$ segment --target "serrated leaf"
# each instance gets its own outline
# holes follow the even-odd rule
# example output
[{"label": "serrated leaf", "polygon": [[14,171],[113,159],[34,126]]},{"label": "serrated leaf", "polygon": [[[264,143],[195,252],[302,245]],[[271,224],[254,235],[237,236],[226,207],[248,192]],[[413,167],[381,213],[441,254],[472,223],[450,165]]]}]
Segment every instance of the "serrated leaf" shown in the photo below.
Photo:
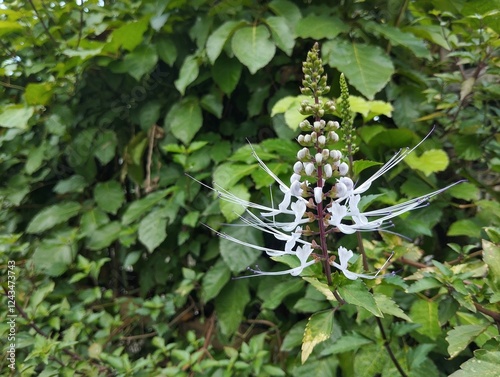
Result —
[{"label": "serrated leaf", "polygon": [[354,366],[354,376],[359,377],[371,377],[375,376],[380,375],[388,358],[386,350],[378,344],[371,345],[367,345],[357,352],[355,358],[353,362]]},{"label": "serrated leaf", "polygon": [[410,316],[414,322],[422,326],[415,330],[421,334],[427,336],[433,340],[437,339],[441,332],[441,330],[438,319],[438,304],[432,301],[423,300],[419,300],[414,303],[411,308],[410,312]]},{"label": "serrated leaf", "polygon": [[373,343],[373,340],[367,338],[361,335],[356,333],[349,335],[345,335],[340,338],[334,343],[325,347],[321,353],[321,356],[327,356],[333,354],[343,353],[357,350],[361,347]]},{"label": "serrated leaf", "polygon": [[382,313],[392,315],[396,317],[401,318],[409,322],[412,322],[411,318],[407,316],[399,306],[389,297],[383,294],[374,294],[374,298],[378,307]]},{"label": "serrated leaf", "polygon": [[218,325],[221,331],[224,335],[229,336],[235,333],[239,325],[243,319],[243,314],[245,306],[250,300],[250,296],[248,288],[248,282],[247,278],[242,280],[235,281],[231,284],[227,284],[217,296],[215,299],[215,308],[218,320]]},{"label": "serrated leaf", "polygon": [[227,21],[218,28],[208,37],[206,45],[206,49],[207,55],[211,63],[213,64],[219,56],[226,42],[234,31],[240,26],[243,25],[243,21]]},{"label": "serrated leaf", "polygon": [[230,280],[231,272],[223,260],[219,259],[216,264],[207,271],[203,277],[201,289],[201,297],[204,302],[207,302],[217,296],[221,290],[226,284]]},{"label": "serrated leaf", "polygon": [[172,191],[168,189],[149,194],[149,195],[130,204],[130,205],[127,209],[123,215],[122,220],[122,225],[128,225],[149,212],[149,210]]},{"label": "serrated leaf", "polygon": [[174,85],[183,96],[186,89],[189,85],[195,81],[199,74],[199,66],[198,59],[196,55],[188,55],[185,59],[180,69],[179,76],[177,80],[175,80]]},{"label": "serrated leaf", "polygon": [[317,15],[311,14],[306,17],[299,20],[296,25],[295,32],[299,38],[311,38],[315,40],[328,39],[332,39],[342,32],[348,31],[348,27],[346,23],[342,21],[337,17],[324,15]]},{"label": "serrated leaf", "polygon": [[[234,203],[224,200],[220,200],[219,203],[221,212],[229,223],[239,218],[245,211],[245,207],[239,204]],[[240,199],[246,201],[250,201],[250,194],[248,188],[244,185],[236,185],[230,188],[229,191]]]},{"label": "serrated leaf", "polygon": [[94,198],[98,206],[103,210],[112,214],[116,214],[118,210],[122,205],[125,199],[124,189],[119,182],[114,180],[110,181],[99,183],[95,186],[94,191]]},{"label": "serrated leaf", "polygon": [[373,314],[378,317],[383,317],[382,313],[378,307],[375,300],[373,296],[369,291],[365,284],[360,280],[348,280],[341,286],[337,289],[342,297],[347,303],[361,307],[367,310]]},{"label": "serrated leaf", "polygon": [[153,211],[144,217],[139,224],[138,233],[138,238],[141,243],[146,246],[147,250],[151,253],[166,239],[167,235],[166,229],[167,225],[167,219],[160,216],[159,211]]},{"label": "serrated leaf", "polygon": [[488,268],[488,276],[492,284],[492,287],[495,291],[500,292],[500,247],[491,242],[486,240],[482,240],[483,254],[483,261],[487,264]]},{"label": "serrated leaf", "polygon": [[413,284],[406,290],[406,293],[415,293],[430,289],[441,287],[442,283],[435,279],[436,278],[429,277],[425,277],[418,280]]},{"label": "serrated leaf", "polygon": [[53,227],[58,224],[65,222],[78,214],[81,208],[80,204],[76,202],[65,202],[63,203],[54,205],[45,208],[34,216],[30,222],[26,230],[27,233],[40,233]]},{"label": "serrated leaf", "polygon": [[332,301],[336,301],[336,299],[330,287],[326,284],[321,282],[316,278],[306,277],[302,277],[302,279],[306,281],[310,284],[317,290],[324,295],[327,300]]},{"label": "serrated leaf", "polygon": [[165,119],[164,124],[166,130],[171,132],[178,140],[182,141],[185,145],[189,144],[201,127],[203,122],[202,111],[197,98],[193,97],[187,97],[172,106]]},{"label": "serrated leaf", "polygon": [[473,220],[469,219],[461,219],[463,220],[458,220],[451,224],[446,235],[451,236],[467,236],[476,238],[480,238],[481,236],[482,227]]},{"label": "serrated leaf", "polygon": [[277,308],[282,302],[284,298],[291,294],[298,292],[302,290],[304,286],[304,281],[300,279],[294,279],[291,281],[284,281],[279,283],[274,286],[269,295],[266,299],[262,304],[262,308],[273,310]]},{"label": "serrated leaf", "polygon": [[121,229],[121,224],[117,221],[113,221],[95,230],[95,231],[88,235],[87,247],[92,250],[100,250],[108,247],[119,237]]},{"label": "serrated leaf", "polygon": [[255,74],[258,70],[268,64],[274,56],[276,48],[275,44],[269,39],[270,35],[269,30],[263,25],[253,25],[238,29],[234,34],[231,40],[232,49],[238,60],[248,68],[251,74]]},{"label": "serrated leaf", "polygon": [[458,326],[448,331],[447,335],[446,340],[449,344],[447,349],[451,359],[457,356],[461,352],[472,342],[489,327],[489,323],[485,325],[468,325]]},{"label": "serrated leaf", "polygon": [[293,33],[290,29],[286,20],[284,17],[269,17],[264,20],[271,29],[272,37],[277,47],[283,51],[289,56],[291,55],[293,48],[295,44],[295,37]]},{"label": "serrated leaf", "polygon": [[489,377],[498,377],[500,374],[500,352],[498,351],[478,350],[474,352],[475,357],[468,360],[459,367],[462,369],[453,373],[448,377],[470,377],[474,376]]},{"label": "serrated leaf", "polygon": [[417,156],[416,153],[412,153],[405,158],[405,162],[413,169],[422,171],[426,176],[428,176],[433,173],[445,170],[448,166],[449,160],[448,156],[445,151],[441,150],[433,149],[424,152],[421,156]]},{"label": "serrated leaf", "polygon": [[303,365],[306,362],[316,345],[330,338],[333,330],[334,320],[334,310],[329,310],[327,311],[313,314],[309,319],[305,328],[301,350],[301,361]]},{"label": "serrated leaf", "polygon": [[[256,250],[250,247],[241,245],[232,241],[222,238],[220,241],[220,252],[223,259],[232,272],[237,273],[246,270],[247,267],[253,265],[262,252],[260,250]],[[262,245],[262,233],[259,231],[251,227],[238,226],[234,227],[227,226],[222,229],[222,232],[241,241],[255,245]]]},{"label": "serrated leaf", "polygon": [[343,72],[348,80],[349,84],[353,86],[369,99],[372,100],[375,94],[382,90],[389,81],[392,75],[395,71],[392,61],[380,47],[371,45],[354,43],[341,40],[327,41],[323,45],[323,56],[327,57],[325,62]]}]

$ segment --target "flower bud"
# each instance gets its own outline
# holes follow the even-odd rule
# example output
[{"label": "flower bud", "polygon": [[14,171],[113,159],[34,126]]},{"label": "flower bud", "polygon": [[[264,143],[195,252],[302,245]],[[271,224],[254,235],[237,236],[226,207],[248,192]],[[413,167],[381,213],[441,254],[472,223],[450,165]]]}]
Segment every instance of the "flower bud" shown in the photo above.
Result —
[{"label": "flower bud", "polygon": [[339,171],[340,175],[344,176],[348,173],[349,169],[349,166],[344,162],[342,162],[339,166]]},{"label": "flower bud", "polygon": [[327,149],[323,149],[321,152],[322,155],[324,159],[327,159],[329,156],[329,150]]},{"label": "flower bud", "polygon": [[313,163],[305,163],[304,166],[305,172],[308,176],[312,176],[315,170],[315,167]]},{"label": "flower bud", "polygon": [[300,134],[299,136],[298,134],[297,141],[298,143],[302,145],[302,144],[304,141],[304,135]]},{"label": "flower bud", "polygon": [[329,164],[325,164],[323,167],[326,178],[330,178],[332,176],[333,172],[332,166]]},{"label": "flower bud", "polygon": [[299,174],[293,173],[295,174],[292,174],[290,178],[290,182],[292,183],[296,181],[300,181],[301,176]]},{"label": "flower bud", "polygon": [[340,151],[336,150],[332,150],[331,152],[330,150],[330,156],[333,160],[337,161],[341,159],[342,157],[342,155]]},{"label": "flower bud", "polygon": [[299,161],[298,161],[294,164],[293,169],[294,173],[299,174],[301,173],[299,172],[301,172],[303,168],[303,164]]},{"label": "flower bud", "polygon": [[318,143],[321,148],[325,146],[326,142],[326,137],[323,135],[322,135],[318,137]]},{"label": "flower bud", "polygon": [[328,138],[333,141],[336,142],[339,140],[339,137],[337,133],[333,131],[330,131],[328,134]]},{"label": "flower bud", "polygon": [[317,153],[315,156],[316,163],[319,165],[321,165],[321,164],[323,160],[323,155],[321,153]]},{"label": "flower bud", "polygon": [[318,135],[317,136],[317,132],[313,131],[313,133],[312,131],[310,135],[311,137],[311,141],[315,143],[316,143]]},{"label": "flower bud", "polygon": [[322,202],[323,200],[323,196],[322,187],[315,187],[314,190],[314,197],[315,201],[317,204]]},{"label": "flower bud", "polygon": [[312,139],[310,134],[306,134],[304,137],[304,141],[306,144],[310,144],[312,140],[310,139]]}]

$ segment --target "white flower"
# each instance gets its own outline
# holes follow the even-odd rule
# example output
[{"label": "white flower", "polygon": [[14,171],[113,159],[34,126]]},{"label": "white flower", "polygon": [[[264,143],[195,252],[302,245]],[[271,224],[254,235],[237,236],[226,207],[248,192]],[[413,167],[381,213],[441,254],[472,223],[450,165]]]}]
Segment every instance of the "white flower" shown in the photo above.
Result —
[{"label": "white flower", "polygon": [[374,275],[360,274],[352,272],[348,270],[348,264],[349,260],[353,257],[353,252],[341,246],[338,250],[339,261],[340,265],[333,261],[329,263],[340,270],[348,279],[352,280],[356,280],[357,278],[374,279],[378,277],[379,273],[383,270],[389,261],[392,256],[387,260],[384,264]]}]

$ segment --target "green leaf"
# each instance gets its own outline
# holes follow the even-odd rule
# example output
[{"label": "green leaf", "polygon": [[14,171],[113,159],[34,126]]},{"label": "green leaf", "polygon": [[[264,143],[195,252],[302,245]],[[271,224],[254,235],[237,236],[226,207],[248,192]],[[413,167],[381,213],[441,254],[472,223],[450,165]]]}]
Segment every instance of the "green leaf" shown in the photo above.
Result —
[{"label": "green leaf", "polygon": [[298,6],[294,3],[290,1],[286,0],[273,0],[268,4],[269,8],[273,10],[274,13],[285,18],[291,30],[293,30],[298,22],[302,17],[301,11]]},{"label": "green leaf", "polygon": [[23,30],[23,26],[19,23],[14,21],[9,21],[2,19],[0,22],[0,37],[2,37],[6,35],[15,31]]},{"label": "green leaf", "polygon": [[87,247],[92,250],[100,250],[106,248],[112,244],[119,237],[121,229],[121,224],[117,221],[113,221],[97,229],[88,236]]},{"label": "green leaf", "polygon": [[44,156],[46,148],[46,144],[42,143],[42,144],[30,150],[28,157],[26,161],[25,168],[26,173],[30,175],[37,171],[41,167],[44,160]]},{"label": "green leaf", "polygon": [[480,238],[481,236],[482,227],[473,220],[467,219],[462,219],[452,223],[448,230],[447,235],[450,236],[467,236],[475,238]]},{"label": "green leaf", "polygon": [[277,47],[284,51],[290,57],[295,43],[295,37],[293,33],[290,29],[288,25],[287,20],[283,17],[269,17],[264,20],[271,30],[272,37]]},{"label": "green leaf", "polygon": [[111,41],[106,48],[116,52],[120,47],[130,51],[134,50],[143,40],[143,35],[148,27],[148,18],[143,18],[142,20],[133,22],[126,22],[120,27],[113,31],[111,37]]},{"label": "green leaf", "polygon": [[425,151],[422,155],[418,157],[416,153],[412,153],[405,158],[405,162],[413,169],[422,171],[426,176],[428,176],[433,173],[443,171],[447,168],[449,164],[449,160],[448,156],[445,151],[441,150],[433,149]]},{"label": "green leaf", "polygon": [[328,39],[333,39],[342,32],[347,32],[349,29],[348,25],[337,17],[324,15],[318,16],[312,14],[299,20],[296,26],[295,31],[298,37],[305,38],[310,38],[315,40]]},{"label": "green leaf", "polygon": [[241,63],[248,67],[251,74],[255,74],[259,69],[264,67],[271,61],[275,54],[276,47],[274,43],[269,39],[270,35],[269,30],[263,25],[254,25],[238,29],[233,36],[231,42],[232,49],[235,55]]},{"label": "green leaf", "polygon": [[303,365],[306,362],[316,345],[330,338],[333,330],[334,322],[334,310],[327,310],[327,311],[316,313],[311,316],[308,321],[304,333],[301,351],[301,361]]},{"label": "green leaf", "polygon": [[242,69],[242,65],[235,59],[228,58],[225,54],[220,56],[212,67],[211,71],[213,79],[223,92],[228,95],[232,93],[235,89],[240,79]]},{"label": "green leaf", "polygon": [[306,281],[310,284],[317,290],[324,295],[327,300],[332,301],[337,301],[331,289],[327,284],[320,282],[317,278],[303,277],[301,278]]},{"label": "green leaf", "polygon": [[[221,212],[229,223],[239,218],[245,211],[245,207],[239,204],[234,203],[224,200],[220,200],[219,203]],[[248,188],[244,185],[236,185],[230,188],[229,191],[240,199],[246,201],[250,201],[250,194]]]},{"label": "green leaf", "polygon": [[412,322],[411,318],[407,316],[399,306],[389,297],[383,294],[374,294],[374,298],[378,307],[382,313],[389,314],[399,318],[401,318],[409,322]]},{"label": "green leaf", "polygon": [[202,112],[198,99],[194,97],[186,97],[179,102],[173,105],[166,117],[164,122],[164,126],[167,131],[171,131],[175,137],[186,145],[188,145],[202,126],[203,121]]},{"label": "green leaf", "polygon": [[455,198],[469,201],[478,200],[480,197],[480,192],[479,188],[475,185],[467,182],[462,183],[454,186],[447,190],[446,192]]},{"label": "green leaf", "polygon": [[373,296],[369,291],[365,284],[360,280],[348,280],[341,286],[337,289],[342,297],[347,303],[361,307],[367,310],[373,314],[378,317],[383,317],[382,313],[378,307],[375,300]]},{"label": "green leaf", "polygon": [[138,233],[138,238],[141,243],[146,246],[147,250],[151,253],[166,239],[167,235],[166,229],[167,225],[167,219],[161,216],[159,210],[151,212],[143,218],[139,224]]},{"label": "green leaf", "polygon": [[198,57],[194,54],[186,57],[180,70],[178,79],[174,83],[175,86],[182,95],[184,95],[186,89],[189,85],[195,81],[199,74],[199,68]]},{"label": "green leaf", "polygon": [[162,38],[155,42],[156,48],[157,53],[161,60],[168,64],[168,65],[172,67],[176,60],[177,56],[177,49],[175,45],[171,39],[167,38],[162,34]]},{"label": "green leaf", "polygon": [[23,105],[16,105],[10,104],[0,108],[0,127],[11,128],[15,128],[23,130],[28,130],[28,123],[29,119],[33,116],[34,112],[34,107],[26,107]]},{"label": "green leaf", "polygon": [[500,374],[500,351],[489,351],[480,349],[474,352],[475,357],[467,361],[460,366],[461,370],[455,372],[448,377],[470,377],[474,376],[489,377],[498,377]]},{"label": "green leaf", "polygon": [[223,108],[222,97],[220,94],[216,95],[212,93],[205,94],[202,98],[200,103],[203,109],[204,109],[215,116],[219,119],[222,117]]},{"label": "green leaf", "polygon": [[282,302],[284,298],[291,294],[296,293],[302,290],[304,286],[304,281],[300,279],[294,279],[290,280],[286,280],[274,285],[271,291],[267,297],[262,304],[262,308],[267,309],[273,310],[277,308]]},{"label": "green leaf", "polygon": [[76,255],[77,249],[76,245],[73,242],[74,233],[69,233],[69,237],[64,236],[52,239],[44,239],[35,250],[32,257],[33,267],[40,273],[52,276],[59,276],[65,272],[73,261]]},{"label": "green leaf", "polygon": [[372,21],[367,21],[364,26],[366,30],[372,33],[380,34],[393,44],[402,46],[412,51],[416,57],[431,59],[431,54],[427,46],[424,41],[413,34],[388,24],[376,23]]},{"label": "green leaf", "polygon": [[29,83],[26,87],[24,95],[28,105],[40,105],[44,106],[48,104],[52,97],[53,93],[54,83],[46,82],[41,83]]},{"label": "green leaf", "polygon": [[451,359],[457,356],[461,352],[472,342],[489,327],[489,323],[485,325],[468,325],[458,326],[448,331],[446,339],[449,345],[447,349]]},{"label": "green leaf", "polygon": [[60,180],[53,189],[54,192],[58,194],[65,194],[74,192],[75,193],[82,193],[88,184],[84,177],[78,175],[74,175],[64,180]]},{"label": "green leaf", "polygon": [[414,322],[422,326],[415,330],[421,334],[427,336],[433,340],[436,340],[441,333],[440,325],[438,319],[438,305],[436,302],[425,300],[417,300],[412,306],[410,312],[410,316]]},{"label": "green leaf", "polygon": [[215,183],[220,186],[226,189],[230,189],[232,187],[240,180],[244,177],[250,175],[258,166],[257,164],[247,165],[229,163],[225,163],[218,166],[214,172],[213,177]]},{"label": "green leaf", "polygon": [[223,24],[208,37],[206,45],[206,49],[207,55],[211,63],[213,64],[219,56],[226,42],[232,34],[239,26],[244,25],[243,21],[228,21]]},{"label": "green leaf", "polygon": [[[244,246],[221,237],[220,242],[220,253],[224,261],[233,273],[238,273],[245,270],[255,262],[262,252],[247,246]],[[255,229],[241,226],[233,227],[227,226],[222,228],[222,232],[232,237],[244,242],[255,245],[262,245],[262,233]]]},{"label": "green leaf", "polygon": [[488,277],[492,283],[491,288],[493,288],[496,292],[500,292],[500,247],[492,242],[486,240],[482,240],[483,254],[483,261],[487,264],[488,268]]},{"label": "green leaf", "polygon": [[151,45],[146,45],[144,46],[139,46],[130,53],[126,55],[122,61],[117,62],[111,66],[112,71],[116,73],[128,73],[138,81],[147,73],[151,72],[157,64],[158,56],[155,48]]},{"label": "green leaf", "polygon": [[250,296],[248,286],[248,280],[245,279],[236,281],[231,284],[227,284],[218,295],[215,299],[215,308],[218,320],[218,325],[222,333],[227,336],[233,335],[237,330],[243,318],[243,314],[245,306],[250,300]]},{"label": "green leaf", "polygon": [[230,270],[221,258],[205,273],[203,277],[201,291],[201,297],[204,302],[208,302],[215,297],[217,297],[219,293],[229,280],[230,280],[231,272]]},{"label": "green leaf", "polygon": [[114,131],[110,130],[106,130],[97,133],[95,142],[94,151],[94,155],[104,166],[115,158],[116,148],[118,143],[116,135]]},{"label": "green leaf", "polygon": [[135,221],[144,215],[148,213],[150,209],[163,199],[166,196],[172,191],[168,189],[149,194],[149,195],[130,204],[130,205],[127,209],[123,215],[122,220],[122,225],[127,225]]},{"label": "green leaf", "polygon": [[406,290],[406,293],[415,293],[420,292],[424,290],[427,290],[441,287],[442,283],[436,279],[431,277],[426,277],[419,279]]},{"label": "green leaf", "polygon": [[81,208],[80,203],[69,201],[44,208],[33,217],[26,230],[27,233],[41,233],[53,227],[58,224],[65,222],[78,214]]},{"label": "green leaf", "polygon": [[[367,345],[357,352],[355,358],[353,362],[354,366],[354,371],[353,375],[357,377],[371,377],[380,375],[385,365],[389,358],[385,349],[378,344],[373,344],[371,345]],[[399,372],[397,375],[400,376]]]},{"label": "green leaf", "polygon": [[94,198],[98,206],[103,210],[109,213],[116,214],[118,210],[122,205],[125,199],[124,190],[120,183],[114,180],[113,180],[97,184],[94,189]]},{"label": "green leaf", "polygon": [[140,109],[139,114],[139,122],[142,130],[145,131],[149,130],[153,126],[157,123],[160,117],[160,113],[162,108],[162,102],[155,100],[146,102]]},{"label": "green leaf", "polygon": [[[365,120],[372,120],[375,116],[384,115],[391,118],[394,108],[390,103],[383,101],[375,100],[368,101],[362,97],[350,95],[349,98],[349,105],[352,112],[358,113],[362,115]],[[339,99],[339,104],[343,103]]]},{"label": "green leaf", "polygon": [[363,346],[374,343],[373,341],[361,335],[355,333],[351,335],[345,335],[340,338],[334,343],[325,347],[321,353],[321,356],[325,356],[353,351],[357,350]]},{"label": "green leaf", "polygon": [[392,61],[381,47],[364,44],[353,43],[341,40],[327,41],[323,45],[323,56],[325,56],[326,63],[344,73],[349,82],[353,86],[369,99],[372,100],[375,94],[382,90],[389,81],[392,75],[395,71]]},{"label": "green leaf", "polygon": [[382,165],[382,163],[366,160],[355,160],[353,164],[353,171],[356,176],[358,175],[364,170],[373,166]]}]

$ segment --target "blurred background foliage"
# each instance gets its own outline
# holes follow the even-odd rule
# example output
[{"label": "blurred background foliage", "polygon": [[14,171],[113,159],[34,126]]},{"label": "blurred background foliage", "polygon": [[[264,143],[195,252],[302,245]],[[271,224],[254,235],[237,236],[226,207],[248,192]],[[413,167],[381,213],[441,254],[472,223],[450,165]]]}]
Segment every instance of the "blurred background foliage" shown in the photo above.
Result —
[{"label": "blurred background foliage", "polygon": [[[446,1],[373,0],[359,1],[245,0],[89,1],[65,2],[0,0],[0,182],[0,261],[4,291],[7,261],[16,260],[17,372],[10,372],[3,352],[1,365],[6,374],[28,376],[286,376],[400,376],[384,348],[384,340],[366,309],[349,304],[336,312],[331,333],[302,366],[299,356],[307,317],[337,305],[301,278],[268,277],[231,281],[251,265],[275,268],[257,252],[215,237],[201,222],[261,245],[271,242],[252,230],[221,225],[235,220],[234,208],[219,202],[211,193],[186,176],[185,172],[210,185],[213,180],[243,198],[270,203],[269,179],[252,157],[246,140],[251,141],[260,157],[284,180],[290,175],[298,146],[293,140],[298,134],[301,64],[314,42],[319,41],[334,99],[339,96],[338,79],[342,71],[348,80],[359,147],[356,160],[387,161],[398,148],[415,145],[435,125],[432,137],[372,191],[375,203],[393,204],[465,178],[469,181],[451,189],[425,208],[395,221],[395,231],[413,239],[413,243],[396,235],[363,236],[366,252],[376,264],[394,249],[399,279],[383,279],[372,287],[396,356],[408,376],[443,376],[500,375],[498,339],[500,288],[499,122],[500,108],[499,59],[500,5],[498,0]],[[0,336],[5,339],[10,328],[2,320]],[[7,298],[3,296],[1,312],[6,315]],[[342,240],[354,248],[355,238]]]}]

